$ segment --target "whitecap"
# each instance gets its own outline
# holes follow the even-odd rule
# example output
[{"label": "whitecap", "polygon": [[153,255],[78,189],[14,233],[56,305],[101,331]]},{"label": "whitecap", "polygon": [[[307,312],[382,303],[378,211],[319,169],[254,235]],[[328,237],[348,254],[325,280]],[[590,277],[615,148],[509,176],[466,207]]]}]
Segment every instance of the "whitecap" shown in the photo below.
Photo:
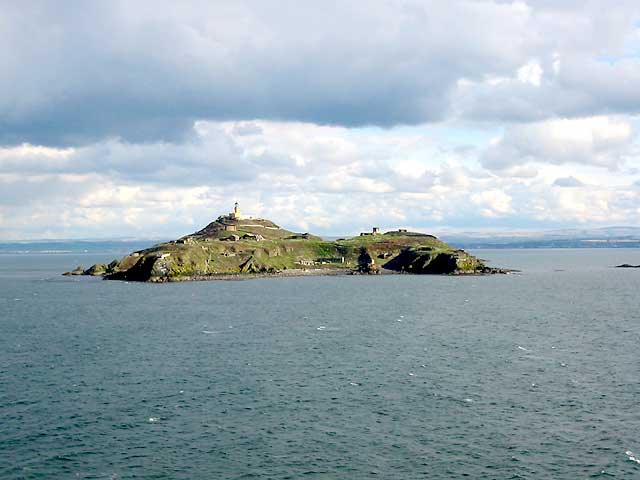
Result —
[{"label": "whitecap", "polygon": [[149,417],[148,422],[152,423],[160,421],[159,420],[159,418],[155,417]]},{"label": "whitecap", "polygon": [[409,375],[410,376],[414,376],[415,374],[410,372]]},{"label": "whitecap", "polygon": [[326,326],[320,326],[316,328],[316,330],[321,331],[326,329]]},{"label": "whitecap", "polygon": [[631,451],[626,451],[625,453],[627,456],[629,461],[636,462],[634,463],[640,464],[640,459],[635,456],[635,454]]},{"label": "whitecap", "polygon": [[472,403],[473,401],[473,399],[469,398],[465,398],[464,401],[468,403]]},{"label": "whitecap", "polygon": [[206,330],[203,330],[202,333],[207,334],[213,334],[218,332]]},{"label": "whitecap", "polygon": [[517,345],[517,348],[520,350],[525,351],[529,351],[529,350],[519,345]]}]

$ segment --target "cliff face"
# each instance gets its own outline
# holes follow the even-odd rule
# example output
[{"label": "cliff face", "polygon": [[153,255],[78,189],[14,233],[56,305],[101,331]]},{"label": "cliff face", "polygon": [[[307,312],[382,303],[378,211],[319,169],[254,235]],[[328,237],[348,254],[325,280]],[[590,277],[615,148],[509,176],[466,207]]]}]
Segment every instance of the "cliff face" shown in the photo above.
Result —
[{"label": "cliff face", "polygon": [[430,235],[395,230],[384,234],[366,235],[334,241],[326,241],[313,235],[295,233],[281,228],[271,221],[260,219],[236,219],[221,217],[201,230],[178,240],[156,245],[148,249],[133,253],[106,266],[100,264],[81,273],[89,275],[101,275],[108,279],[157,282],[209,279],[236,276],[304,271],[358,273],[381,273],[400,272],[422,274],[460,274],[503,273],[486,267],[482,261],[461,250],[457,250]]},{"label": "cliff face", "polygon": [[462,250],[449,251],[438,249],[428,246],[417,246],[404,249],[395,257],[388,262],[384,267],[390,270],[420,274],[446,274],[467,273],[471,272],[476,273],[496,273],[490,268],[486,267],[482,261]]}]

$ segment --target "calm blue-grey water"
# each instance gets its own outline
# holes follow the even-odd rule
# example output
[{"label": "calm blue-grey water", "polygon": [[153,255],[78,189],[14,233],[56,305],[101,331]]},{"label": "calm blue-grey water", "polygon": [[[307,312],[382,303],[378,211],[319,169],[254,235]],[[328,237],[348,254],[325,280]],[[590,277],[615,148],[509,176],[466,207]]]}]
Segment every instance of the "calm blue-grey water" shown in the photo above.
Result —
[{"label": "calm blue-grey water", "polygon": [[522,275],[475,277],[408,276],[292,278],[154,285],[60,277],[60,271],[109,259],[98,255],[0,255],[0,479],[58,478],[275,479],[321,478],[446,479],[527,479],[638,478],[640,472],[640,392],[640,270],[610,268],[617,263],[640,263],[640,250],[486,250],[474,252],[496,265],[522,269]]}]

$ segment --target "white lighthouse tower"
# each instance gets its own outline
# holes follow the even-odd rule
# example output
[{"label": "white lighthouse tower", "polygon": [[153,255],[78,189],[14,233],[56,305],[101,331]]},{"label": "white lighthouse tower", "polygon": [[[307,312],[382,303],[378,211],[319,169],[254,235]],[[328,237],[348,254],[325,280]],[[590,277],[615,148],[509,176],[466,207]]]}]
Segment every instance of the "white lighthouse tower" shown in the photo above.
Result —
[{"label": "white lighthouse tower", "polygon": [[240,211],[238,202],[235,202],[234,208],[233,212],[230,213],[230,217],[237,220],[242,219],[243,217]]}]

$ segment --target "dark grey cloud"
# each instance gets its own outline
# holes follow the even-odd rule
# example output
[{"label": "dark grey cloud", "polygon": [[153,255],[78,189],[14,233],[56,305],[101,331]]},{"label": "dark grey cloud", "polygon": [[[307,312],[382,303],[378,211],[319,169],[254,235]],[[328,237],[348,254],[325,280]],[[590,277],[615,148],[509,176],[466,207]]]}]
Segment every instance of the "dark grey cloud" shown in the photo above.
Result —
[{"label": "dark grey cloud", "polygon": [[[598,8],[590,5],[555,11],[547,2],[519,3],[456,0],[451,2],[406,0],[401,2],[373,0],[364,4],[345,1],[316,3],[284,1],[274,3],[254,0],[234,1],[77,1],[53,2],[31,0],[22,2],[2,1],[0,7],[0,63],[4,69],[0,79],[0,144],[80,145],[115,136],[130,142],[182,142],[196,119],[227,120],[275,119],[304,121],[347,126],[412,124],[439,120],[446,116],[459,79],[480,81],[487,75],[509,75],[532,57],[549,56],[554,49],[592,55],[596,44],[605,53],[616,47],[633,21],[632,3],[621,2],[613,16],[607,8],[595,22],[586,22]],[[526,111],[534,104],[528,92],[525,99],[504,100],[523,118],[532,116]],[[490,118],[506,116],[492,104],[480,112],[472,100],[471,115]],[[577,99],[576,112],[589,107],[590,98],[602,89],[585,92],[586,100]],[[611,108],[632,108],[620,98]],[[535,118],[553,113],[553,109],[534,113]],[[636,66],[633,61],[626,75],[635,75]],[[605,71],[600,78],[608,85]]]}]

